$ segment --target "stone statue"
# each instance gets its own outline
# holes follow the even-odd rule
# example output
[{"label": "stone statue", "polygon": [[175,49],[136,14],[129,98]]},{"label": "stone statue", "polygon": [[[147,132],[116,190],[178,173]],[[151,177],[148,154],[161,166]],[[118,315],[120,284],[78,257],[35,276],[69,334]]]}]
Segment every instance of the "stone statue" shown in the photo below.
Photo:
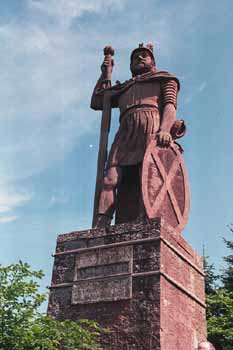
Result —
[{"label": "stone statue", "polygon": [[[114,63],[113,58],[114,51],[110,46],[104,49],[105,58],[101,67],[102,73],[94,89],[91,102],[91,108],[95,110],[103,110],[101,134],[97,180],[97,190],[93,223],[93,227],[104,227],[110,225],[115,210],[116,223],[132,221],[142,216],[152,218],[160,216],[167,220],[172,226],[181,230],[186,222],[189,206],[189,195],[186,172],[181,154],[183,149],[174,140],[183,136],[186,128],[183,120],[176,120],[177,96],[180,86],[179,79],[166,71],[157,71],[155,58],[152,45],[140,45],[131,53],[130,62],[130,69],[133,77],[121,84],[118,80],[115,85],[111,87],[111,75]],[[120,125],[109,153],[106,157],[107,136],[110,126],[111,108],[120,108]]]}]

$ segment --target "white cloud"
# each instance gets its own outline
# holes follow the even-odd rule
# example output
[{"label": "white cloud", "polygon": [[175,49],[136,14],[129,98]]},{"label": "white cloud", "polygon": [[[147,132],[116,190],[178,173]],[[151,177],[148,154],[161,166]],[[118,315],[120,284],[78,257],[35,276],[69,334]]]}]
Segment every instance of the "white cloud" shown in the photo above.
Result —
[{"label": "white cloud", "polygon": [[88,12],[102,13],[110,10],[114,11],[115,10],[121,10],[126,2],[126,0],[87,0],[89,1],[81,0],[28,0],[28,5],[34,10],[40,11],[45,14],[49,16],[55,17],[60,23],[64,25],[69,26],[74,18],[82,16],[83,13]]},{"label": "white cloud", "polygon": [[6,216],[4,217],[0,217],[0,222],[1,224],[8,223],[12,222],[18,219],[18,217],[16,216]]},{"label": "white cloud", "polygon": [[0,214],[3,213],[11,211],[11,208],[7,206],[3,206],[5,205],[1,206],[0,207]]},{"label": "white cloud", "polygon": [[12,191],[1,190],[0,193],[0,212],[4,212],[9,211],[15,208],[16,207],[20,206],[31,200],[32,196],[33,195],[28,193],[22,192],[15,192],[11,190]]},{"label": "white cloud", "polygon": [[67,195],[67,194],[62,193],[59,193],[52,195],[49,202],[49,206],[52,206],[56,204],[64,204],[68,203],[69,199]]},{"label": "white cloud", "polygon": [[22,206],[26,203],[31,200],[32,196],[33,195],[25,192],[17,192],[13,189],[9,190],[5,189],[1,189],[0,192],[0,223],[7,223],[15,221],[18,217],[12,213],[11,215],[7,214],[10,212],[13,212],[16,208]]},{"label": "white cloud", "polygon": [[186,104],[190,103],[193,99],[201,93],[202,93],[205,88],[206,90],[207,85],[207,81],[203,81],[198,87],[195,87],[190,95],[185,97],[184,102]]},{"label": "white cloud", "polygon": [[199,91],[202,92],[207,86],[207,82],[205,81],[203,81],[199,87]]}]

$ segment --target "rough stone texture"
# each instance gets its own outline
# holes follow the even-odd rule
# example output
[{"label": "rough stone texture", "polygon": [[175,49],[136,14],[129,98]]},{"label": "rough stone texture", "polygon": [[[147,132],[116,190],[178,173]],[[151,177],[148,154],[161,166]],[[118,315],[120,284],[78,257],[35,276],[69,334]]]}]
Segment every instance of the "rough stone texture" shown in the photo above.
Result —
[{"label": "rough stone texture", "polygon": [[200,258],[182,237],[174,232],[158,218],[144,223],[126,224],[112,226],[107,229],[95,229],[79,232],[74,232],[58,236],[50,295],[49,300],[48,313],[59,319],[68,318],[74,320],[85,318],[96,320],[103,326],[110,328],[111,333],[103,335],[101,342],[104,350],[188,350],[197,349],[198,343],[206,339],[204,280],[202,263]]}]

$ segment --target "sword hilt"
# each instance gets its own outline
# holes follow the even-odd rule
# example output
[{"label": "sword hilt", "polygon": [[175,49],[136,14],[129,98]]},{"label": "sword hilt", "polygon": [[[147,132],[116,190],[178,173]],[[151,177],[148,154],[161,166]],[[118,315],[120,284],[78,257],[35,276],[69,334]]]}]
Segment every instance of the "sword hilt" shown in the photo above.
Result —
[{"label": "sword hilt", "polygon": [[112,56],[113,57],[115,52],[111,45],[108,46],[105,46],[104,50],[103,48],[104,56],[106,57],[110,56],[109,57],[111,60],[111,66],[107,66],[106,75],[106,79],[107,81],[111,81],[112,65],[113,67],[114,63]]}]

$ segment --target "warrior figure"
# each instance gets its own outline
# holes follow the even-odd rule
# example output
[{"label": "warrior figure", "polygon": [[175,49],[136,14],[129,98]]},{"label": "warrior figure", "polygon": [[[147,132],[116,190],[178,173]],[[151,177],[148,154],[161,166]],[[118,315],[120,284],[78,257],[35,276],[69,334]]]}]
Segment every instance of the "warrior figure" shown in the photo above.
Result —
[{"label": "warrior figure", "polygon": [[116,205],[117,191],[121,185],[124,169],[128,169],[136,166],[140,174],[142,161],[147,147],[151,140],[157,140],[157,145],[164,148],[168,148],[174,139],[183,136],[185,130],[185,126],[183,121],[176,120],[177,95],[180,87],[179,80],[173,75],[165,71],[160,71],[156,69],[156,64],[152,44],[145,45],[141,44],[132,53],[130,59],[130,69],[132,73],[132,78],[124,83],[117,82],[116,86],[111,86],[109,79],[109,71],[112,72],[113,64],[113,58],[107,54],[101,67],[102,73],[94,89],[91,102],[91,108],[95,110],[103,110],[103,98],[105,90],[112,91],[111,108],[119,108],[120,112],[120,125],[109,153],[105,169],[105,174],[100,195],[98,209],[96,227],[104,227],[109,225],[113,216]]}]

